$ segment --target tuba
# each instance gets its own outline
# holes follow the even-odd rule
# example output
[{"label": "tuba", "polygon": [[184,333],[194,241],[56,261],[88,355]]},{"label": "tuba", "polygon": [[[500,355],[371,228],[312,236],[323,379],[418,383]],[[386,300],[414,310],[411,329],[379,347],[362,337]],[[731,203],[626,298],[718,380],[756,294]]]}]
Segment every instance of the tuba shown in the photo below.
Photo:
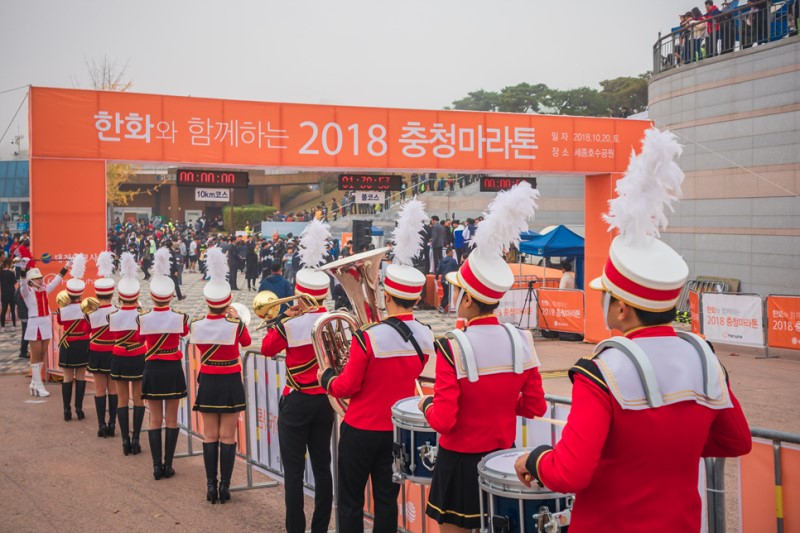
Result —
[{"label": "tuba", "polygon": [[[338,375],[344,368],[348,360],[352,335],[358,330],[368,325],[382,320],[382,310],[378,305],[378,293],[381,262],[389,248],[381,248],[350,256],[322,266],[320,270],[329,273],[341,284],[353,307],[353,313],[342,311],[336,311],[324,314],[312,326],[312,342],[319,367],[323,370],[333,368]],[[343,416],[349,403],[348,399],[333,398],[329,396],[330,403],[339,415]]]}]

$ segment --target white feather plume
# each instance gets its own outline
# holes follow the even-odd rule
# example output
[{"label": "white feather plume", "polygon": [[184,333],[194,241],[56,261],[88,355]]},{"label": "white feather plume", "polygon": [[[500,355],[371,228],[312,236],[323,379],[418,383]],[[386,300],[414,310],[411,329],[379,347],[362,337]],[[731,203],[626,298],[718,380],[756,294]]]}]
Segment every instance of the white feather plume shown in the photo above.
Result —
[{"label": "white feather plume", "polygon": [[70,270],[70,274],[72,278],[82,279],[85,275],[87,260],[86,254],[80,253],[73,256]]},{"label": "white feather plume", "polygon": [[512,245],[518,245],[520,241],[520,233],[528,230],[528,221],[534,218],[540,193],[527,182],[521,182],[508,190],[500,192],[488,206],[488,212],[484,214],[484,220],[478,225],[475,236],[472,240],[472,245],[478,254],[487,257],[501,255],[505,249]]},{"label": "white feather plume", "polygon": [[104,251],[99,253],[96,261],[98,278],[106,278],[110,277],[113,273],[114,268],[113,259],[113,254],[108,251]]},{"label": "white feather plume", "polygon": [[429,219],[424,204],[415,198],[405,203],[404,203],[400,210],[396,228],[393,232],[393,240],[395,241],[394,254],[394,263],[409,266],[413,266],[413,259],[418,256],[423,243],[424,238],[421,232],[425,224]]},{"label": "white feather plume", "polygon": [[206,255],[206,269],[209,276],[209,282],[222,281],[226,281],[226,277],[229,271],[227,260],[221,248],[217,247],[214,247],[207,250]]},{"label": "white feather plume", "polygon": [[616,228],[624,240],[631,244],[646,244],[649,240],[660,237],[660,231],[667,228],[668,224],[665,207],[674,213],[673,204],[681,198],[681,186],[685,176],[677,163],[677,158],[682,154],[682,146],[678,143],[676,135],[666,130],[660,131],[654,127],[645,132],[642,151],[638,156],[633,152],[625,176],[616,183],[617,197],[609,201],[609,211],[603,218],[609,225],[609,231]]},{"label": "white feather plume", "polygon": [[157,250],[154,257],[154,262],[152,272],[154,276],[169,276],[171,268],[171,255],[169,249],[161,247]]},{"label": "white feather plume", "polygon": [[313,219],[306,227],[301,234],[298,253],[302,265],[307,268],[313,268],[322,264],[327,251],[326,243],[331,237],[328,225],[323,223],[319,220]]},{"label": "white feather plume", "polygon": [[123,278],[127,278],[138,279],[138,267],[135,259],[133,255],[129,252],[123,252],[121,256],[120,263],[120,271]]}]

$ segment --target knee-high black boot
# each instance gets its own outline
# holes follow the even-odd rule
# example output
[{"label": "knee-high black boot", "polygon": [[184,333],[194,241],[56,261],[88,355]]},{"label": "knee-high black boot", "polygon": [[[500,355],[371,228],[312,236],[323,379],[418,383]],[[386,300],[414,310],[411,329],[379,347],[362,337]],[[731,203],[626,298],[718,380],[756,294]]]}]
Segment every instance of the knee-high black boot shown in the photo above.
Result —
[{"label": "knee-high black boot", "polygon": [[220,443],[220,475],[219,492],[220,504],[230,499],[230,484],[233,470],[236,458],[236,444],[230,444]]},{"label": "knee-high black boot", "polygon": [[164,460],[163,471],[164,469],[164,478],[171,478],[175,473],[172,464],[180,429],[176,428],[171,428],[167,427],[165,431]]},{"label": "knee-high black boot", "polygon": [[132,452],[129,430],[129,409],[126,405],[125,407],[119,407],[117,412],[122,440],[123,455],[127,456]]},{"label": "knee-high black boot", "polygon": [[219,457],[219,442],[213,442],[211,443],[203,443],[203,453],[207,482],[207,501],[215,504],[218,498],[217,477],[217,469]]},{"label": "knee-high black boot", "polygon": [[107,434],[110,437],[114,437],[115,433],[118,404],[118,395],[114,394],[108,394],[108,411]]},{"label": "knee-high black boot", "polygon": [[98,423],[98,429],[97,436],[103,438],[107,437],[108,433],[107,434],[108,429],[105,420],[106,404],[107,396],[95,396],[95,401]]},{"label": "knee-high black boot", "polygon": [[64,420],[67,421],[71,420],[72,416],[71,411],[71,404],[72,398],[73,382],[68,382],[64,381],[62,384],[62,397],[64,413]]},{"label": "knee-high black boot", "polygon": [[161,438],[162,434],[162,430],[160,429],[150,429],[148,432],[148,436],[153,465],[153,475],[155,480],[160,480],[163,476],[162,453],[162,443]]},{"label": "knee-high black boot", "polygon": [[141,448],[139,440],[143,421],[145,413],[145,406],[133,406],[133,431],[131,437],[131,452],[134,456],[141,452]]},{"label": "knee-high black boot", "polygon": [[75,380],[75,407],[76,415],[78,420],[83,420],[85,416],[83,409],[83,403],[86,387],[86,380]]}]

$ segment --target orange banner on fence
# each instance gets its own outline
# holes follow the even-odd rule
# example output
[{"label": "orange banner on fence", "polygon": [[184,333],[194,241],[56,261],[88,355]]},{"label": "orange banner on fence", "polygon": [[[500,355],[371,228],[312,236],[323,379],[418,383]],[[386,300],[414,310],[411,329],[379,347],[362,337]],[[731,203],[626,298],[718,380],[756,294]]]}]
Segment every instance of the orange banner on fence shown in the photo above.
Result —
[{"label": "orange banner on fence", "polygon": [[701,335],[701,326],[702,324],[700,314],[699,293],[695,291],[689,291],[689,304],[690,310],[691,330],[694,334]]},{"label": "orange banner on fence", "polygon": [[221,165],[383,169],[452,169],[594,173],[623,172],[627,166],[632,148],[638,150],[644,132],[651,124],[647,121],[549,115],[454,111],[394,109],[239,101],[130,93],[32,87],[31,92],[31,129],[37,135],[31,145],[31,157],[195,163]]},{"label": "orange banner on fence", "polygon": [[539,307],[538,318],[538,328],[543,329],[563,332],[584,333],[584,296],[582,291],[576,290],[544,289],[537,290]]},{"label": "orange banner on fence", "polygon": [[747,532],[772,533],[777,531],[777,516],[779,511],[784,519],[784,533],[800,533],[800,507],[795,504],[800,498],[800,447],[784,443],[780,452],[782,480],[782,487],[778,488],[775,484],[775,466],[773,444],[769,441],[754,438],[751,453],[739,459],[740,471],[740,508],[741,516],[740,531]]},{"label": "orange banner on fence", "polygon": [[767,299],[767,345],[771,347],[800,350],[800,297],[770,295]]}]

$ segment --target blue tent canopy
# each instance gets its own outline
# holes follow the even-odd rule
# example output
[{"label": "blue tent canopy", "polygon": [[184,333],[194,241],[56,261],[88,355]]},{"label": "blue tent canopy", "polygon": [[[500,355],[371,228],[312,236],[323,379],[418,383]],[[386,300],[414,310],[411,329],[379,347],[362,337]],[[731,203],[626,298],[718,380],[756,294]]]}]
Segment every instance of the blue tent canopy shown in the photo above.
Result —
[{"label": "blue tent canopy", "polygon": [[371,235],[374,236],[382,236],[384,235],[384,231],[380,228],[376,226],[372,225],[374,226],[371,226]]},{"label": "blue tent canopy", "polygon": [[584,267],[583,263],[584,255],[584,238],[576,234],[562,224],[547,233],[542,235],[532,232],[522,232],[520,236],[522,240],[519,247],[521,253],[546,257],[576,257],[575,266],[576,284],[578,288],[583,288]]}]

